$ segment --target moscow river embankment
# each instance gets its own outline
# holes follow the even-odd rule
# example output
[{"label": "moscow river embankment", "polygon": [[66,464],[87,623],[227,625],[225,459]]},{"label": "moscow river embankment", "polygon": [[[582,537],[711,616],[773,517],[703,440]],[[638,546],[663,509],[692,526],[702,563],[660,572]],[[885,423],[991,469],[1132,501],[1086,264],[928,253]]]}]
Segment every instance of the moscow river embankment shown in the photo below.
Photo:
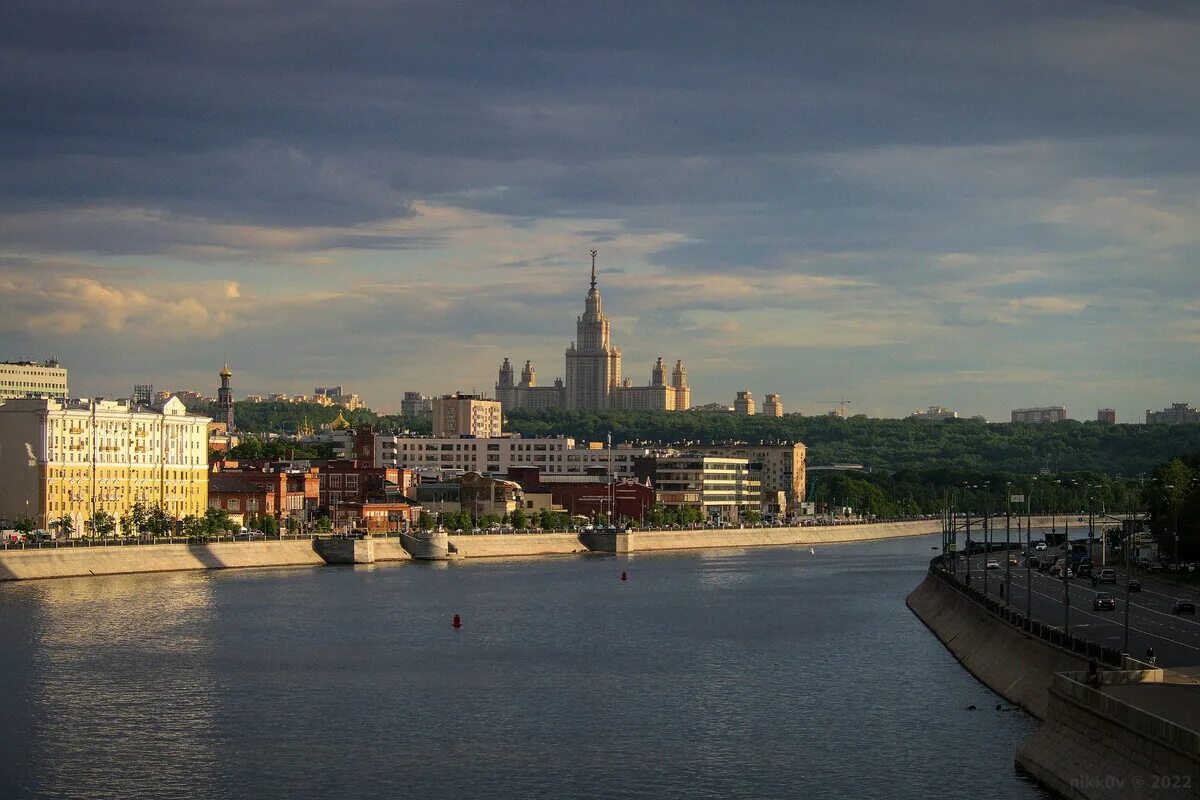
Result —
[{"label": "moscow river embankment", "polygon": [[[212,569],[320,566],[327,564],[309,539],[277,541],[226,542],[207,544],[168,544],[73,547],[66,546],[0,550],[0,581]],[[938,520],[915,521],[833,526],[699,530],[629,531],[627,553],[696,549],[792,546],[868,541],[933,534],[941,526]],[[593,552],[576,533],[533,533],[519,534],[449,535],[448,540],[455,557],[464,559],[560,556]],[[372,538],[372,562],[413,560],[399,538]]]}]

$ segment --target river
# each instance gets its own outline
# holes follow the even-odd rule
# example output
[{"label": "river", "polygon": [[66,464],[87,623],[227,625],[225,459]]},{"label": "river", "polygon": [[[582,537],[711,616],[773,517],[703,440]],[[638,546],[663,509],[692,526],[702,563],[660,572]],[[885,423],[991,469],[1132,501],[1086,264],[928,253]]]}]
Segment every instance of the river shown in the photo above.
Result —
[{"label": "river", "polygon": [[0,749],[0,797],[6,798],[648,798],[1038,798],[1048,796],[1013,769],[1013,753],[1037,724],[974,680],[904,606],[904,596],[920,582],[938,536],[857,544],[676,553],[620,558],[590,556],[459,563],[201,572],[0,584],[0,710],[5,721]]}]

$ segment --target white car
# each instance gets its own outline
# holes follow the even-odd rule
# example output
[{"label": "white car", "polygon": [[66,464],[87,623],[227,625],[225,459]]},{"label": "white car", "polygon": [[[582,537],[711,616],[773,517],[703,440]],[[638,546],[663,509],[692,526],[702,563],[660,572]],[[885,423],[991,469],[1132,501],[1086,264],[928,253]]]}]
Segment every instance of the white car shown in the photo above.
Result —
[{"label": "white car", "polygon": [[1033,548],[1038,551],[1043,551],[1047,549],[1047,546],[1045,542],[1037,542]]},{"label": "white car", "polygon": [[1000,564],[995,561],[987,561],[985,568],[988,570],[996,570],[1000,569]]}]

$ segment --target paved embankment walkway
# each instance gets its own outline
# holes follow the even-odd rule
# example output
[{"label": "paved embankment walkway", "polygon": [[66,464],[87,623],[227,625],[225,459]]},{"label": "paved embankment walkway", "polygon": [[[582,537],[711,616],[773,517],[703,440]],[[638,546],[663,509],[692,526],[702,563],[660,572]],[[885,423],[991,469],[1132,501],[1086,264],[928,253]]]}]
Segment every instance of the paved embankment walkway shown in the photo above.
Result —
[{"label": "paved embankment walkway", "polygon": [[[308,539],[282,541],[232,542],[203,545],[178,544],[40,548],[0,550],[0,581],[113,574],[210,569],[325,565]],[[938,520],[864,525],[669,531],[636,531],[628,533],[630,553],[671,550],[763,546],[805,545],[861,541],[931,534],[940,529]],[[496,558],[578,554],[589,552],[576,533],[452,535],[448,538],[459,558]],[[373,561],[407,561],[413,559],[397,537],[372,539]]]}]

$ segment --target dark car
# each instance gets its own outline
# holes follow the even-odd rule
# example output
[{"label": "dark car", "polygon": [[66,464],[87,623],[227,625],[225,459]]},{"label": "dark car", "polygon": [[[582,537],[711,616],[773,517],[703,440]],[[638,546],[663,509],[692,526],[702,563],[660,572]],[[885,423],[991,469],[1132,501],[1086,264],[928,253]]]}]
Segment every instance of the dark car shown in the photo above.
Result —
[{"label": "dark car", "polygon": [[1172,613],[1177,614],[1190,614],[1194,615],[1196,612],[1196,608],[1194,602],[1183,599],[1179,599],[1174,602],[1172,609]]},{"label": "dark car", "polygon": [[1098,592],[1095,596],[1092,604],[1094,610],[1115,610],[1115,599],[1111,593],[1107,592]]},{"label": "dark car", "polygon": [[1132,592],[1140,592],[1142,589],[1142,584],[1139,579],[1133,578],[1135,579],[1129,579],[1128,584],[1128,590]]},{"label": "dark car", "polygon": [[1052,565],[1051,560],[1049,559],[1042,559],[1038,565],[1038,572],[1045,573],[1049,571]]}]

